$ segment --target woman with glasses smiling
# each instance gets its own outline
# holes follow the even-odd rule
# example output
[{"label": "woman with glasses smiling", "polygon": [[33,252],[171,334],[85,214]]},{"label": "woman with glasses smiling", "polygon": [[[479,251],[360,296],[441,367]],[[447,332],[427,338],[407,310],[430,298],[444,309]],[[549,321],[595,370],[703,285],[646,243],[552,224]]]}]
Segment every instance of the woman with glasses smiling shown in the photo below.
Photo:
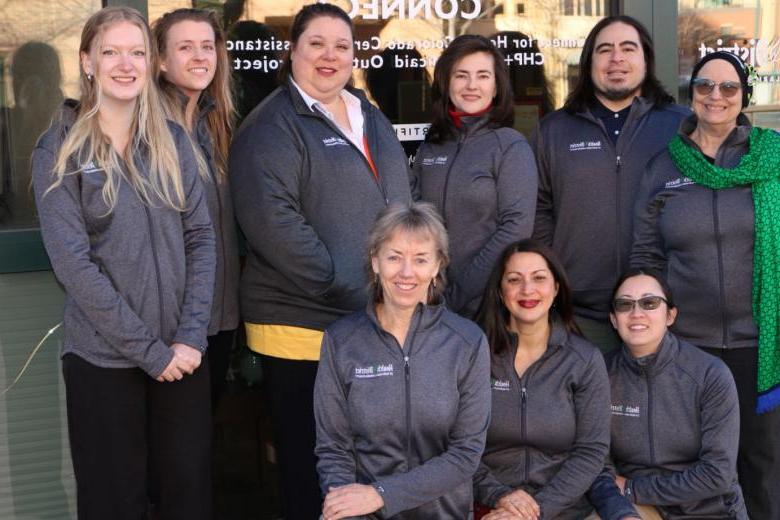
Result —
[{"label": "woman with glasses smiling", "polygon": [[680,337],[722,359],[733,373],[739,396],[740,418],[740,444],[737,466],[750,517],[780,519],[780,502],[775,495],[780,476],[780,443],[775,441],[780,431],[780,347],[778,340],[780,310],[780,180],[780,136],[772,129],[753,128],[741,110],[747,106],[752,90],[746,65],[730,52],[714,52],[702,58],[693,70],[690,86],[693,114],[681,124],[680,130],[666,150],[649,162],[637,204],[631,267],[659,269],[676,293],[681,314],[673,329]]},{"label": "woman with glasses smiling", "polygon": [[606,356],[612,398],[611,455],[614,466],[609,466],[593,484],[589,496],[601,519],[676,519],[681,518],[748,519],[736,472],[736,461],[739,427],[739,410],[736,388],[730,372],[722,361],[702,351],[668,331],[678,314],[669,287],[659,275],[651,271],[634,270],[621,277],[614,292],[610,320],[624,343],[622,347]]}]

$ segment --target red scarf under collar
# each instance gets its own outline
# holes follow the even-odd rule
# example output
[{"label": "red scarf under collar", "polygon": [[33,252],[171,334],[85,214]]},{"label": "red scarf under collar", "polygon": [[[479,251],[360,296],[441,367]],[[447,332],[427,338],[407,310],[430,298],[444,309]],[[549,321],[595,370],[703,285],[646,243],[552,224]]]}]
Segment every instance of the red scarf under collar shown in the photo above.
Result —
[{"label": "red scarf under collar", "polygon": [[453,121],[453,122],[457,129],[461,129],[463,122],[460,120],[464,117],[481,116],[485,114],[493,108],[492,103],[484,109],[480,111],[473,113],[462,112],[455,110],[454,106],[450,105],[448,112]]}]

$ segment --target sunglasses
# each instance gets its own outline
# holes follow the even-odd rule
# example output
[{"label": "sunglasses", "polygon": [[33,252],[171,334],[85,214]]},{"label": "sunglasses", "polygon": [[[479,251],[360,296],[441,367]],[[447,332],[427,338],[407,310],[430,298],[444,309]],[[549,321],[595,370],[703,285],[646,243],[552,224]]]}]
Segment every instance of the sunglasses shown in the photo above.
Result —
[{"label": "sunglasses", "polygon": [[647,311],[656,310],[663,303],[667,303],[666,299],[660,296],[656,296],[652,295],[643,297],[636,300],[627,298],[616,298],[611,305],[616,313],[624,313],[631,312],[634,308],[637,304],[641,310]]},{"label": "sunglasses", "polygon": [[703,96],[711,94],[714,90],[716,86],[719,88],[721,95],[728,99],[738,94],[741,89],[741,82],[725,81],[718,84],[712,80],[705,78],[697,78],[693,80],[693,87],[696,93]]}]

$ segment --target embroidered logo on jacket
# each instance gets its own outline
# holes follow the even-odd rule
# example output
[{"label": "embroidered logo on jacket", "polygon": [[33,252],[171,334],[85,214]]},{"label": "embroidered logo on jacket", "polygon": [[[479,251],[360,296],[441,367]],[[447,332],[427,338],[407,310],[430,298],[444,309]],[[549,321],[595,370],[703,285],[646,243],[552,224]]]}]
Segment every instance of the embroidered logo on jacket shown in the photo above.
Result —
[{"label": "embroidered logo on jacket", "polygon": [[442,165],[446,164],[449,156],[440,156],[438,157],[429,157],[423,158],[423,163],[422,161],[423,166]]},{"label": "embroidered logo on jacket", "polygon": [[631,417],[635,417],[636,418],[640,417],[640,407],[621,404],[612,404],[611,407],[612,415]]},{"label": "embroidered logo on jacket", "polygon": [[665,188],[677,188],[689,185],[696,184],[693,180],[687,177],[683,177],[665,182]]},{"label": "embroidered logo on jacket", "polygon": [[502,380],[494,378],[491,378],[491,386],[492,390],[497,391],[510,391],[510,380]]},{"label": "embroidered logo on jacket", "polygon": [[81,165],[80,168],[82,172],[83,173],[87,174],[94,173],[102,171],[102,168],[97,167],[93,161],[89,161],[89,162]]},{"label": "embroidered logo on jacket", "polygon": [[601,140],[596,141],[582,141],[571,143],[569,145],[569,151],[572,152],[584,151],[593,150],[602,150],[602,145]]},{"label": "embroidered logo on jacket", "polygon": [[364,367],[355,367],[355,377],[359,379],[364,379],[388,376],[392,376],[394,372],[393,364],[380,364]]},{"label": "embroidered logo on jacket", "polygon": [[340,137],[335,136],[333,137],[323,139],[323,143],[326,147],[337,146],[350,146],[344,139]]}]

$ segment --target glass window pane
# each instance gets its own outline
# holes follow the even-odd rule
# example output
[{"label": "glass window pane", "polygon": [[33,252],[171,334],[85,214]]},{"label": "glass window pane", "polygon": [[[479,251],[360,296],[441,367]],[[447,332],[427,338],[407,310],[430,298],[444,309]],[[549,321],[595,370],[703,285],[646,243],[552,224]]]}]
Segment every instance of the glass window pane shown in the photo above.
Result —
[{"label": "glass window pane", "polygon": [[[335,2],[349,13],[356,26],[355,84],[366,92],[396,126],[400,139],[418,141],[424,136],[420,128],[430,119],[430,84],[436,60],[450,40],[461,34],[480,34],[492,39],[506,57],[515,91],[517,129],[528,135],[541,116],[562,105],[570,89],[584,39],[595,23],[606,13],[606,0],[543,0],[531,1],[501,0],[340,0]],[[245,0],[241,2],[208,3],[209,7],[222,6],[237,85],[239,115],[243,116],[277,86],[276,77],[282,56],[287,47],[288,29],[294,15],[307,1],[289,1]],[[180,6],[180,1],[155,0],[148,5],[152,21],[163,12]]]},{"label": "glass window pane", "polygon": [[80,0],[43,1],[8,0],[0,13],[0,54],[1,68],[0,109],[0,231],[38,227],[30,190],[29,158],[38,137],[49,125],[53,115],[65,97],[78,97],[78,47],[81,29],[86,18],[100,7],[100,1]]},{"label": "glass window pane", "polygon": [[678,34],[680,51],[679,70],[679,88],[680,100],[684,102],[688,99],[687,89],[691,71],[696,62],[707,53],[717,50],[724,50],[735,53],[755,68],[753,100],[746,111],[753,114],[754,124],[780,129],[780,120],[778,108],[780,101],[780,39],[777,35],[780,27],[780,0],[754,0],[729,1],[719,0],[679,0]]}]

